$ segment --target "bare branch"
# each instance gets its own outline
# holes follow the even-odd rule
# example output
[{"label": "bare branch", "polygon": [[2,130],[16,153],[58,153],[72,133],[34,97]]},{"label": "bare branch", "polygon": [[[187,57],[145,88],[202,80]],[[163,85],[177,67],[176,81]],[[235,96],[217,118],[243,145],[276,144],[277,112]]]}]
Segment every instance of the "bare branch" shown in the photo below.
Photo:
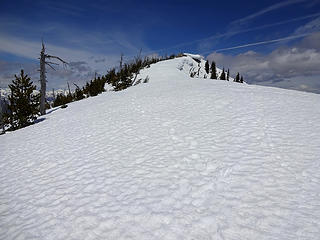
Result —
[{"label": "bare branch", "polygon": [[58,63],[50,62],[45,62],[46,64],[50,64],[59,65]]},{"label": "bare branch", "polygon": [[46,62],[47,65],[55,71],[56,71],[56,69],[48,63]]},{"label": "bare branch", "polygon": [[80,88],[77,84],[73,83],[76,87],[76,88],[80,89]]},{"label": "bare branch", "polygon": [[68,63],[59,57],[55,56],[49,55],[46,54],[45,57],[50,59],[51,58],[57,59],[58,60],[64,64],[68,65]]}]

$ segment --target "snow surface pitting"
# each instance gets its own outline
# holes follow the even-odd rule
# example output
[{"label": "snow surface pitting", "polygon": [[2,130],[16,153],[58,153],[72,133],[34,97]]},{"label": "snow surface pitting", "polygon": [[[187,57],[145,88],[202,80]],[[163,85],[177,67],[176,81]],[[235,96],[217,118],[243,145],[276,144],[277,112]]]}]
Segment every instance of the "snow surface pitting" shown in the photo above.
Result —
[{"label": "snow surface pitting", "polygon": [[320,122],[319,95],[205,79],[188,78],[188,68],[178,69],[184,61],[189,61],[188,56],[158,63],[141,72],[141,77],[150,76],[150,83],[136,86],[121,92],[111,92],[70,104],[68,108],[55,111],[45,116],[45,120],[35,125],[0,136],[0,239],[233,239],[317,239],[320,235],[320,137]]}]

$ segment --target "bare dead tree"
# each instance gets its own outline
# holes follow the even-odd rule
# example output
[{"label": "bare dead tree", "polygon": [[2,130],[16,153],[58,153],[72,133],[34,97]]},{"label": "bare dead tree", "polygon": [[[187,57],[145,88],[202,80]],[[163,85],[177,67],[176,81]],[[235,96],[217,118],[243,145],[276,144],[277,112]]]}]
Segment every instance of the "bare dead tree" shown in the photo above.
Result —
[{"label": "bare dead tree", "polygon": [[71,96],[71,94],[69,82],[67,82],[68,88],[69,96]]},{"label": "bare dead tree", "polygon": [[64,68],[68,63],[59,57],[51,55],[46,54],[45,51],[45,46],[43,42],[42,43],[42,49],[40,55],[40,79],[41,87],[40,94],[41,92],[40,103],[40,113],[41,115],[45,115],[45,107],[46,87],[46,65],[47,65],[54,70],[56,69],[51,65],[60,65],[57,63],[48,61],[46,60],[55,59],[63,63]]},{"label": "bare dead tree", "polygon": [[124,57],[123,53],[121,53],[120,60],[120,71],[122,69],[123,63],[123,55]]}]

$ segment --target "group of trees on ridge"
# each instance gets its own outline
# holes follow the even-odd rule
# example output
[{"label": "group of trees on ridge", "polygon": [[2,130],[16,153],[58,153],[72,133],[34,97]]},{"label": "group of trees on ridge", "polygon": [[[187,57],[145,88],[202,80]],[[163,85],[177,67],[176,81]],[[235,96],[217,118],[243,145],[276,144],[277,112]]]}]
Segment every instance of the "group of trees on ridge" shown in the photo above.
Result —
[{"label": "group of trees on ridge", "polygon": [[[216,68],[216,64],[213,60],[211,63],[211,65],[210,66],[208,59],[205,64],[205,70],[208,75],[210,74],[210,79],[214,79],[219,80],[217,79],[229,81],[230,79],[230,73],[229,68],[226,72],[224,66],[223,69],[220,75],[221,76],[218,76]],[[240,77],[240,75],[238,72],[235,79],[234,77],[234,82],[243,83],[244,81],[243,76]]]},{"label": "group of trees on ridge", "polygon": [[111,69],[104,75],[100,77],[96,77],[92,80],[88,82],[81,88],[75,84],[76,88],[74,94],[70,93],[66,95],[62,94],[58,94],[55,99],[53,103],[53,107],[62,106],[66,104],[71,102],[80,100],[89,97],[96,96],[101,93],[105,91],[105,84],[111,85],[114,91],[120,91],[137,84],[142,83],[140,82],[146,83],[149,79],[136,79],[141,69],[150,67],[150,65],[164,60],[172,59],[176,57],[182,56],[181,54],[173,55],[162,57],[145,58],[137,57],[131,62],[127,63],[120,63],[120,67],[118,71],[115,67]]}]

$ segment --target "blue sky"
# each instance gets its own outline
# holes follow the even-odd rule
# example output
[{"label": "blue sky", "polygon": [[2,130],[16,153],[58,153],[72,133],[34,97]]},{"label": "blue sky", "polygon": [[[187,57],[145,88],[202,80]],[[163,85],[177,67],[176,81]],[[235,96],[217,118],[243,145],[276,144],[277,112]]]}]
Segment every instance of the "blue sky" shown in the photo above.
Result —
[{"label": "blue sky", "polygon": [[[38,58],[42,37],[46,43],[48,53],[60,56],[71,63],[68,69],[59,68],[56,72],[48,71],[48,88],[62,88],[66,86],[66,81],[82,84],[94,76],[94,71],[103,74],[111,67],[117,65],[122,52],[128,60],[138,53],[141,47],[144,55],[157,54],[161,55],[182,52],[200,53],[216,61],[218,66],[230,68],[232,73],[240,71],[248,82],[258,84],[275,86],[316,92],[320,92],[320,72],[316,67],[320,57],[319,35],[320,27],[320,0],[249,1],[196,1],[182,0],[160,1],[106,1],[102,0],[92,1],[50,1],[38,0],[12,1],[0,0],[0,87],[5,87],[20,68],[24,68],[36,83],[38,78],[37,73]],[[294,39],[266,44],[220,51],[221,49],[295,36],[299,36]],[[295,65],[300,62],[307,66],[300,67],[298,72]],[[291,59],[290,65],[284,58]]]}]

